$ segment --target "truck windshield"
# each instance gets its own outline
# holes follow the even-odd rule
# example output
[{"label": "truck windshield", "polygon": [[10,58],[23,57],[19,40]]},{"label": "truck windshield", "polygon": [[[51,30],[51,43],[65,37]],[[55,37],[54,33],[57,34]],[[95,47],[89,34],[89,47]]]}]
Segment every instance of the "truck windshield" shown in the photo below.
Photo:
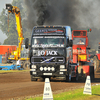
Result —
[{"label": "truck windshield", "polygon": [[86,43],[86,38],[73,38],[73,44],[76,45],[85,45]]},{"label": "truck windshield", "polygon": [[37,36],[39,37],[34,36],[32,40],[32,47],[64,47],[65,45],[65,37],[63,36]]}]

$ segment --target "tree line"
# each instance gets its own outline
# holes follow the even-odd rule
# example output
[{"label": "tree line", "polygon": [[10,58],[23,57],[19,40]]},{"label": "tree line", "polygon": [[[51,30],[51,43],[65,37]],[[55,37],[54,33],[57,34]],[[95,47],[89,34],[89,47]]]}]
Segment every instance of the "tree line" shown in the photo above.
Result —
[{"label": "tree line", "polygon": [[[6,45],[18,45],[18,34],[16,28],[16,23],[15,14],[12,14],[10,13],[8,18],[8,13],[7,9],[3,9],[0,15],[0,28],[4,35],[5,34],[7,37],[7,39],[5,39],[3,44]],[[13,6],[17,6],[20,10],[21,18],[21,22],[23,30],[23,35],[25,40],[26,37],[30,38],[31,36],[31,30],[27,29],[26,25],[24,24],[26,24],[25,21],[26,11],[23,5],[23,0],[13,0],[11,4]],[[5,5],[6,7],[6,4]],[[24,41],[23,42],[24,44]]]}]

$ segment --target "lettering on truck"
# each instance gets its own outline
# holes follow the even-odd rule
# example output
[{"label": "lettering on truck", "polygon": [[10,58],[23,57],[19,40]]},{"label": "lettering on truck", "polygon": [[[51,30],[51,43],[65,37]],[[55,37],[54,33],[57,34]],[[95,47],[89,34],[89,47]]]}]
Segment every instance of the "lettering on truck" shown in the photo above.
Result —
[{"label": "lettering on truck", "polygon": [[43,56],[52,55],[57,55],[57,51],[45,51],[41,50],[43,51],[38,51],[38,56],[42,56],[45,55]]},{"label": "lettering on truck", "polygon": [[84,49],[81,50],[73,49],[73,53],[86,53],[86,50]]}]

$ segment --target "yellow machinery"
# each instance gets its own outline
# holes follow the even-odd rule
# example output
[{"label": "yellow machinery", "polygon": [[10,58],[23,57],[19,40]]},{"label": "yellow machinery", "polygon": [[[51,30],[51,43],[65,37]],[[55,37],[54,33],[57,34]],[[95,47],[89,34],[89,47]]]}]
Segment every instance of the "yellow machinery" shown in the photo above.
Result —
[{"label": "yellow machinery", "polygon": [[10,4],[6,4],[6,9],[8,10],[8,14],[9,13],[15,14],[16,20],[17,29],[18,35],[18,41],[19,41],[18,45],[17,50],[11,53],[11,54],[8,58],[8,60],[19,60],[17,59],[21,58],[21,60],[30,60],[28,59],[30,58],[26,57],[27,58],[21,57],[21,53],[23,40],[24,39],[23,36],[23,32],[22,28],[21,21],[20,9],[18,7],[14,6],[13,6]]}]

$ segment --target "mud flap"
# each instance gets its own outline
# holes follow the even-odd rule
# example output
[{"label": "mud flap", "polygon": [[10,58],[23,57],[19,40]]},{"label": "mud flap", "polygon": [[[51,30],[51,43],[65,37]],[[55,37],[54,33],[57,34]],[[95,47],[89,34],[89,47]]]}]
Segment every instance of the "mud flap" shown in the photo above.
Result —
[{"label": "mud flap", "polygon": [[90,66],[90,76],[92,82],[94,79],[94,66]]},{"label": "mud flap", "polygon": [[76,82],[77,80],[78,82],[78,66],[75,62],[74,64],[71,64],[71,80]]}]

